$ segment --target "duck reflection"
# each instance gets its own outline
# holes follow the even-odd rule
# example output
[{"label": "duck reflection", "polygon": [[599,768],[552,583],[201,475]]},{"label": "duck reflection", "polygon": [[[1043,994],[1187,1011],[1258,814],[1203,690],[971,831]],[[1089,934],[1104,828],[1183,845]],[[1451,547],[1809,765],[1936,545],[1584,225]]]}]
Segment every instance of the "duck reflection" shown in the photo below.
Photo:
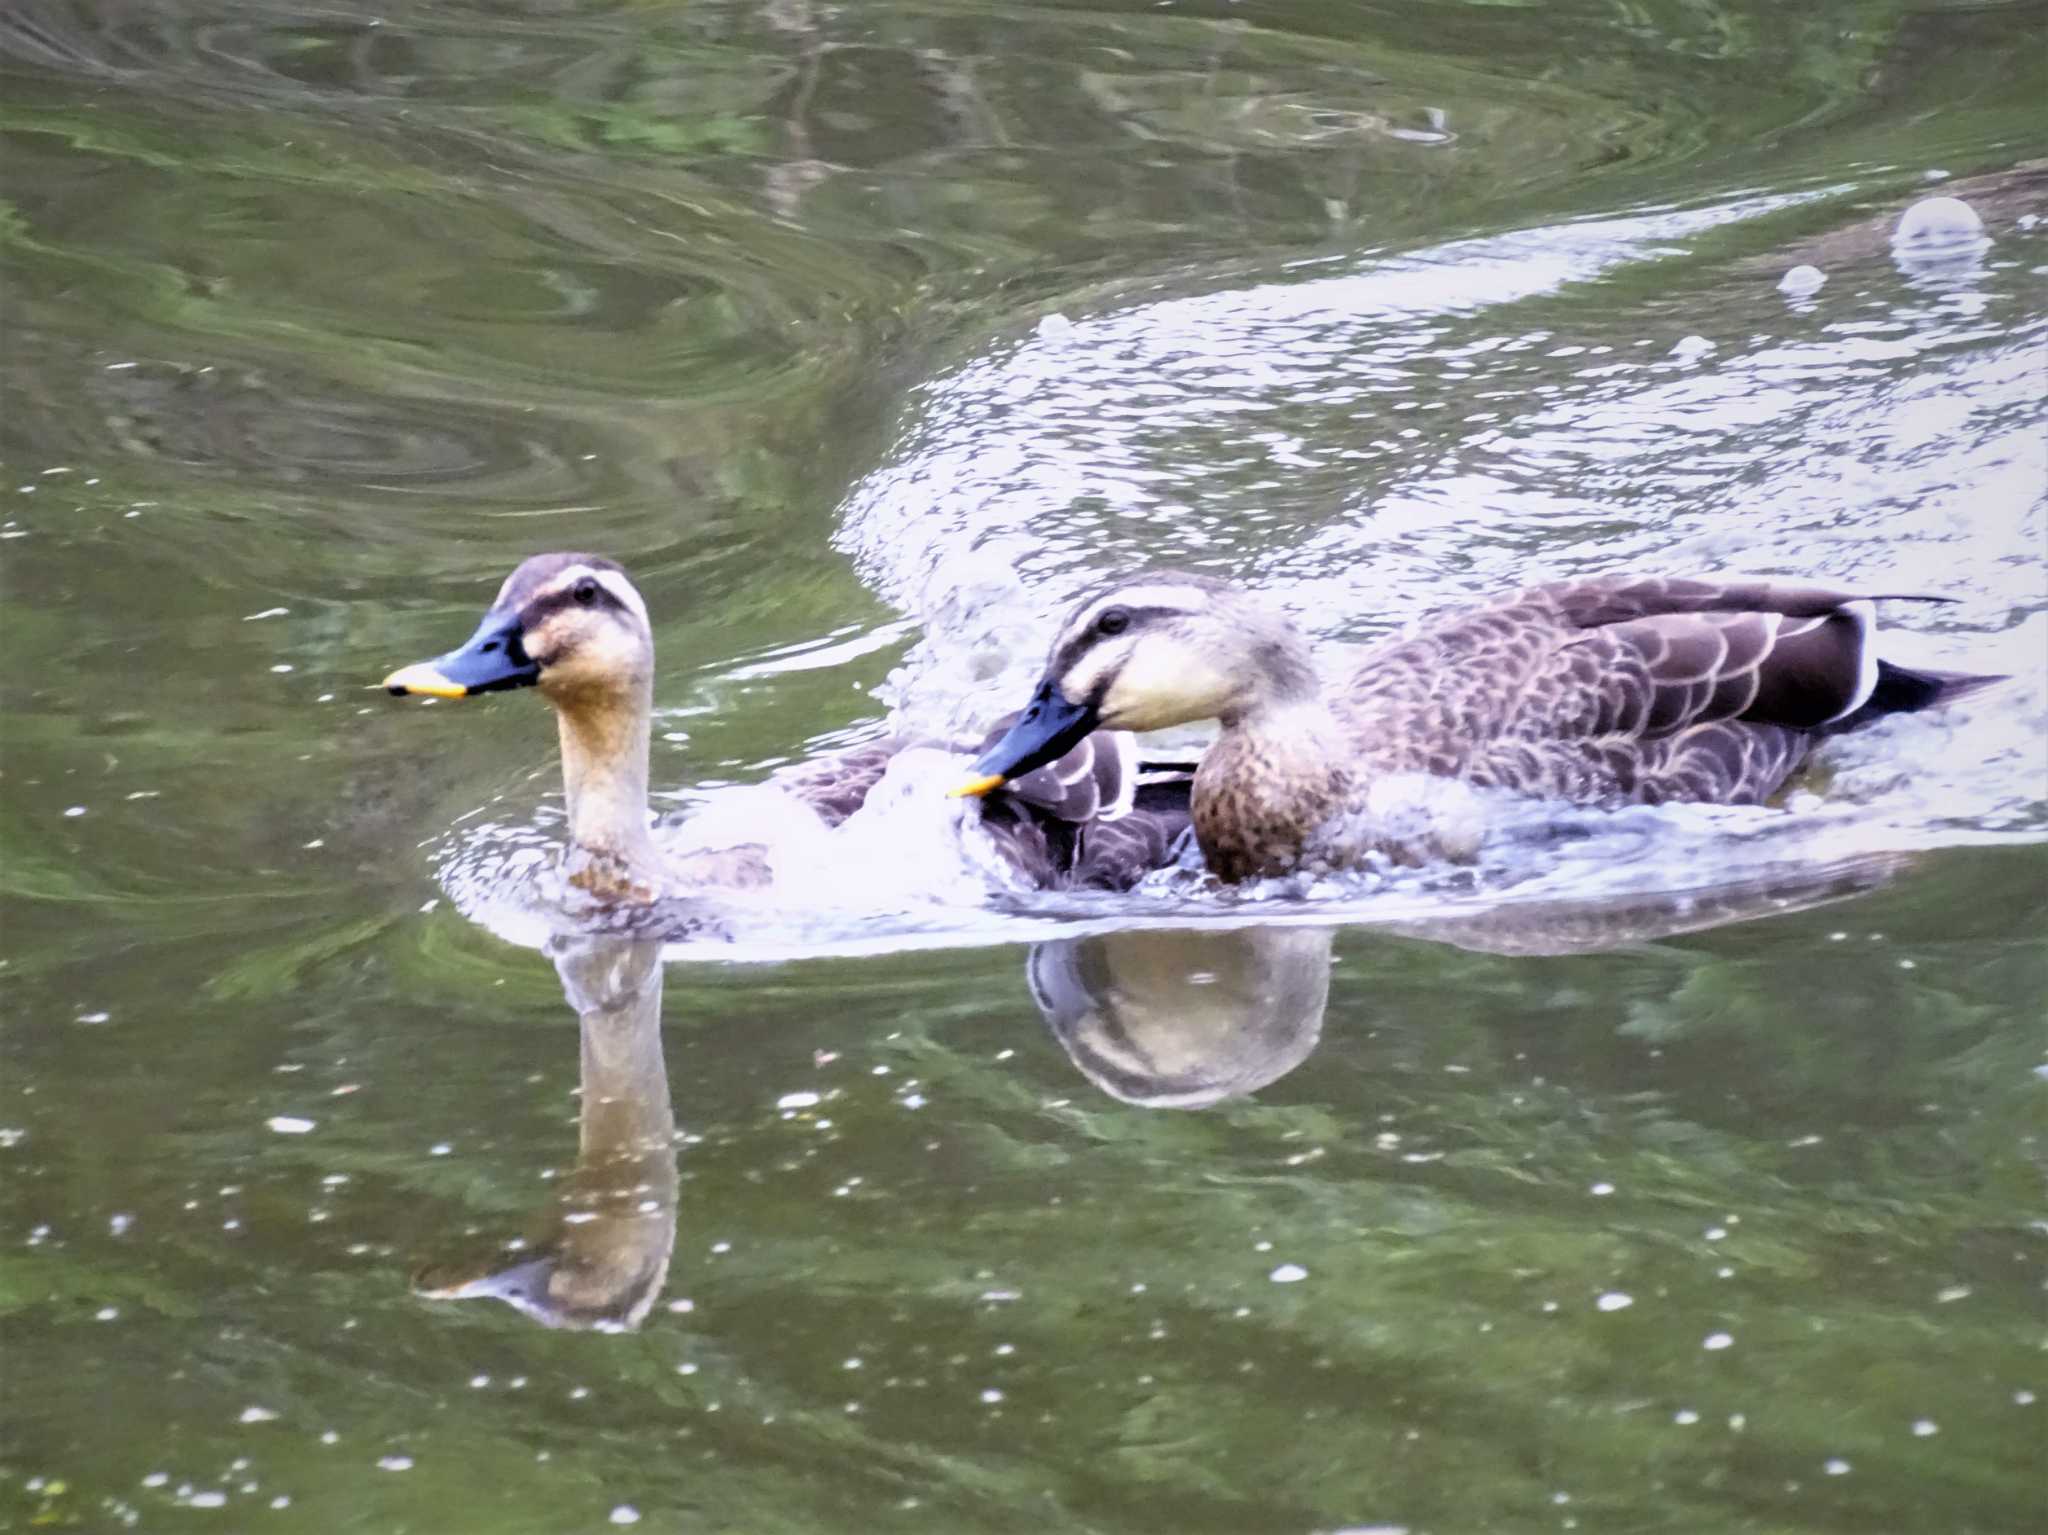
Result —
[{"label": "duck reflection", "polygon": [[[1270,926],[1237,928],[1133,929],[1038,945],[1026,963],[1031,992],[1056,1039],[1077,1069],[1108,1096],[1140,1107],[1200,1109],[1265,1088],[1307,1060],[1320,1039],[1328,1000],[1334,928]],[[1494,955],[1535,958],[1593,954],[1859,897],[1887,881],[1907,860],[1900,855],[1878,855],[1828,867],[1776,871],[1742,883],[1712,889],[1503,907],[1390,925],[1357,936],[1364,943],[1418,939]]]},{"label": "duck reflection", "polygon": [[659,942],[605,937],[558,938],[549,951],[581,1027],[580,1128],[577,1162],[568,1181],[548,1210],[545,1232],[522,1251],[518,1261],[457,1279],[444,1270],[420,1275],[416,1292],[432,1299],[496,1298],[549,1328],[625,1331],[641,1325],[665,1283],[676,1233],[678,1184],[672,1107],[661,1042],[662,969]]},{"label": "duck reflection", "polygon": [[[591,935],[556,939],[549,948],[567,1000],[580,1019],[581,1103],[578,1157],[570,1178],[546,1210],[544,1231],[511,1261],[465,1271],[444,1266],[418,1277],[417,1294],[439,1300],[497,1298],[548,1328],[624,1331],[640,1326],[666,1283],[677,1226],[678,1183],[673,1114],[660,1034],[663,972],[660,940]],[[1329,998],[1334,927],[1268,925],[1128,929],[1038,945],[1026,960],[1029,989],[1057,1041],[1081,1074],[1112,1099],[1143,1108],[1199,1109],[1257,1092],[1301,1065],[1320,1041]],[[1360,942],[1421,939],[1494,954],[1534,957],[1586,954],[1832,903],[1866,893],[1890,877],[1907,860],[1885,855],[1827,868],[1776,872],[1736,887],[1458,914],[1358,935]]]},{"label": "duck reflection", "polygon": [[1268,927],[1128,930],[1038,945],[1028,957],[1027,974],[1033,997],[1069,1059],[1097,1088],[1122,1101],[1143,1107],[1197,1109],[1255,1091],[1292,1071],[1312,1052],[1320,1037],[1328,996],[1334,928]]},{"label": "duck reflection", "polygon": [[1884,885],[1912,861],[1908,854],[1882,851],[1835,863],[1765,870],[1751,877],[1700,888],[1510,905],[1472,913],[1454,913],[1426,921],[1389,925],[1386,932],[1449,944],[1469,951],[1511,957],[1560,957],[1605,952],[1816,908],[1859,897]]}]

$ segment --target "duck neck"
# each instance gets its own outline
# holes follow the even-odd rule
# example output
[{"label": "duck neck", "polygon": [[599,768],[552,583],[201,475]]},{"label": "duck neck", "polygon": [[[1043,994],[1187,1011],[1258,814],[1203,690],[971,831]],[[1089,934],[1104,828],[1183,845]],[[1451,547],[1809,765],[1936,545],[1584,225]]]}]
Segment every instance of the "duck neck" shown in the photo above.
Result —
[{"label": "duck neck", "polygon": [[1228,883],[1289,872],[1298,865],[1311,835],[1344,806],[1351,788],[1344,734],[1334,713],[1311,680],[1310,685],[1263,697],[1240,713],[1223,720],[1223,733],[1202,759],[1193,784],[1191,809],[1196,835],[1211,871]]},{"label": "duck neck", "polygon": [[575,698],[556,704],[571,848],[565,865],[572,884],[607,899],[653,900],[664,884],[662,860],[649,835],[647,802],[650,742],[651,688],[644,680],[622,692]]}]

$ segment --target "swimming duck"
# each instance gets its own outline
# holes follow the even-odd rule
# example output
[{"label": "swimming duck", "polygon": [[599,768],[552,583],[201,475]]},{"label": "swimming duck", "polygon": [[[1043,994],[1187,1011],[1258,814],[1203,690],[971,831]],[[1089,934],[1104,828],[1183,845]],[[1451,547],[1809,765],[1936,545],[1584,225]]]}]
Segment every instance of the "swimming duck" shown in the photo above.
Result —
[{"label": "swimming duck", "polygon": [[[601,901],[646,904],[695,887],[755,885],[769,877],[763,850],[746,846],[677,858],[665,857],[649,832],[648,789],[654,655],[649,610],[619,563],[587,553],[550,553],[527,559],[507,578],[473,636],[457,651],[392,672],[381,684],[392,694],[452,698],[536,686],[557,714],[570,840],[564,867],[570,883]],[[998,852],[1023,879],[1042,888],[1124,888],[1161,863],[1187,823],[1187,769],[1146,772],[1127,734],[1083,731],[1034,770],[1020,769],[1002,795],[988,801],[981,818]],[[771,778],[833,826],[858,809],[904,743],[884,739],[796,766]]]},{"label": "swimming duck", "polygon": [[984,794],[1045,763],[1096,729],[1147,731],[1212,718],[1223,728],[1193,777],[1193,829],[1210,871],[1228,883],[1289,872],[1307,863],[1348,861],[1373,848],[1405,862],[1474,857],[1484,824],[1475,789],[1500,789],[1585,803],[1761,803],[1783,786],[1821,739],[1890,713],[1930,708],[1998,678],[1915,671],[1879,659],[1872,650],[1875,596],[1762,580],[1661,578],[1619,573],[1538,585],[1474,609],[1440,617],[1371,651],[1332,696],[1326,693],[1300,630],[1228,583],[1203,576],[1164,572],[1115,581],[1082,599],[1063,622],[1030,705],[957,794]]}]

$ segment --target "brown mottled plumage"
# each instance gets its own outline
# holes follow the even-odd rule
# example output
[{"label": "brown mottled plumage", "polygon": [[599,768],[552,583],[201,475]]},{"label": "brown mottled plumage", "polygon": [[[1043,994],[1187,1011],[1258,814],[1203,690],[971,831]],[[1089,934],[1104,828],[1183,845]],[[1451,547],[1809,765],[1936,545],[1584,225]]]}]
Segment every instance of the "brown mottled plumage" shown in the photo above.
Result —
[{"label": "brown mottled plumage", "polygon": [[[383,684],[392,692],[448,697],[537,685],[557,715],[569,822],[565,868],[571,882],[602,901],[649,905],[682,887],[758,885],[769,877],[765,849],[749,845],[666,858],[650,837],[647,802],[653,662],[652,631],[644,601],[617,562],[585,553],[533,556],[509,575],[477,631],[459,651],[393,673]],[[982,810],[999,853],[1022,878],[1042,887],[1125,888],[1162,863],[1187,821],[1188,782],[1140,784],[1138,763],[1128,735],[1103,732],[1075,742],[1072,750],[1026,774]],[[859,808],[905,742],[877,741],[783,770],[772,779],[834,826]]]},{"label": "brown mottled plumage", "polygon": [[[1761,802],[1779,789],[1821,738],[1887,713],[1931,707],[1992,679],[1916,672],[1878,660],[1870,648],[1875,597],[1789,583],[1608,575],[1536,586],[1476,609],[1450,614],[1371,651],[1332,696],[1324,694],[1300,631],[1225,582],[1162,572],[1116,581],[1081,601],[1062,627],[1028,717],[980,763],[991,782],[1029,768],[1077,733],[1101,727],[1144,731],[1214,717],[1224,728],[1194,777],[1194,831],[1212,872],[1231,882],[1294,869],[1339,817],[1365,816],[1368,841],[1399,857],[1471,856],[1479,833],[1460,821],[1448,786],[1503,789],[1584,803]],[[1390,816],[1382,790],[1398,782],[1420,783],[1426,825],[1416,836],[1370,830]]]}]

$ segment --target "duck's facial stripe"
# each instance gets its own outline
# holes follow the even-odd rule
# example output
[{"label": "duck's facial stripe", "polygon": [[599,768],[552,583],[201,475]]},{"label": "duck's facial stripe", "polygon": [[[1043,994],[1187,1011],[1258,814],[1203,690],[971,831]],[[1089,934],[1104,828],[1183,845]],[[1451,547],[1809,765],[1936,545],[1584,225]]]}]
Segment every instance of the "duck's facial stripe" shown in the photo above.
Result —
[{"label": "duck's facial stripe", "polygon": [[637,617],[643,626],[651,627],[648,613],[640,594],[619,568],[595,569],[591,572],[601,588],[613,598],[621,608]]},{"label": "duck's facial stripe", "polygon": [[[1091,606],[1059,637],[1047,668],[1055,676],[1065,680],[1076,664],[1099,647],[1121,646],[1120,653],[1128,653],[1129,643],[1147,628],[1169,618],[1187,615],[1193,607],[1135,600],[1146,594],[1156,595],[1159,589],[1149,588],[1116,594]],[[1106,634],[1099,628],[1100,614],[1114,607],[1127,615],[1128,623],[1114,635]]]},{"label": "duck's facial stripe", "polygon": [[[577,565],[565,571],[544,590],[529,600],[520,612],[520,626],[529,633],[541,626],[553,615],[566,609],[583,606],[607,609],[636,618],[643,627],[648,623],[645,607],[622,573]],[[596,600],[590,604],[580,603],[576,592],[587,580],[595,588]]]},{"label": "duck's facial stripe", "polygon": [[1102,612],[1115,606],[1132,611],[1191,613],[1212,605],[1215,599],[1213,593],[1189,582],[1166,581],[1135,584],[1101,592],[1076,613],[1066,626],[1070,633],[1084,632],[1095,624]]}]

